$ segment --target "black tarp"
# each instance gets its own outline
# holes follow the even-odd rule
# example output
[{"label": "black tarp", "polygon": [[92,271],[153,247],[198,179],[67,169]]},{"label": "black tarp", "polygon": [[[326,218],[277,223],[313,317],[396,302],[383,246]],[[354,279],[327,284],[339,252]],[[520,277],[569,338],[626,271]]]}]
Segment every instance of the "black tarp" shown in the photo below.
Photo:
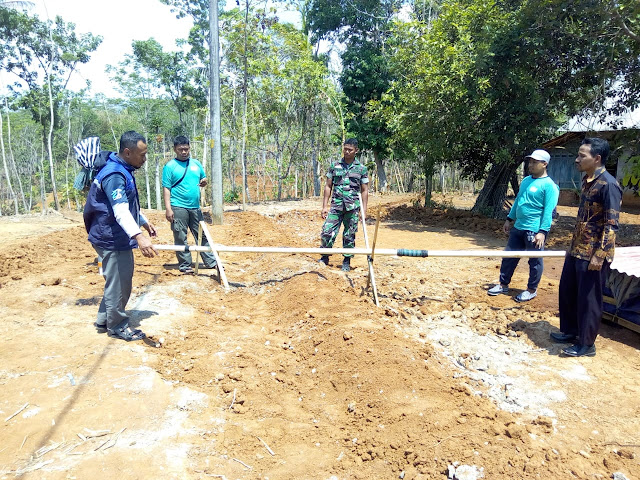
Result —
[{"label": "black tarp", "polygon": [[604,302],[604,311],[608,313],[636,324],[640,326],[640,247],[628,247],[624,248],[617,248],[608,279],[603,293],[614,299],[614,304]]}]

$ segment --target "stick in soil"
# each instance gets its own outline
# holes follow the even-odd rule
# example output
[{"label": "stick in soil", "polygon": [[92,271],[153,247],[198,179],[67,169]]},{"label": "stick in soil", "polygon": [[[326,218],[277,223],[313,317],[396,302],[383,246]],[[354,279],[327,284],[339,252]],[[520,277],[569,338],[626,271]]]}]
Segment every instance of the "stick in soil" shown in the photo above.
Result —
[{"label": "stick in soil", "polygon": [[24,410],[29,404],[30,403],[25,403],[22,407],[13,414],[6,418],[5,421],[6,422],[7,422]]},{"label": "stick in soil", "polygon": [[228,410],[231,410],[235,402],[236,398],[236,389],[234,389],[232,402],[228,408]]},{"label": "stick in soil", "polygon": [[259,437],[257,437],[260,441],[265,447],[269,453],[273,456],[275,456],[275,454],[273,451],[266,442]]},{"label": "stick in soil", "polygon": [[116,435],[109,440],[108,445],[103,448],[102,451],[104,451],[116,445],[117,441],[118,440],[120,435],[126,428],[127,427],[123,427]]},{"label": "stick in soil", "polygon": [[244,467],[248,469],[252,469],[253,468],[240,460],[235,458],[233,458],[231,459],[239,463],[244,466]]}]

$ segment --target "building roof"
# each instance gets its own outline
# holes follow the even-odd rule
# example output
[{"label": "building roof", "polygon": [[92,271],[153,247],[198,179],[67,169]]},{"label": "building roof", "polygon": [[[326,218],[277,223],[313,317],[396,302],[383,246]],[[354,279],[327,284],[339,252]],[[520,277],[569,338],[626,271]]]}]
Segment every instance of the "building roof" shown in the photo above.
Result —
[{"label": "building roof", "polygon": [[633,247],[616,247],[614,259],[611,265],[611,269],[616,270],[621,273],[638,278],[640,278],[640,246]]}]

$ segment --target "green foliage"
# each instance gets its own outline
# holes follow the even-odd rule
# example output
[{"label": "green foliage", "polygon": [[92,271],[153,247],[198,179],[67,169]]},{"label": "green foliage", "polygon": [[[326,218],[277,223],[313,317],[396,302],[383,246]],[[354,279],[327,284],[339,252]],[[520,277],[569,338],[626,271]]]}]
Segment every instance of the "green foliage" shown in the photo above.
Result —
[{"label": "green foliage", "polygon": [[640,196],[640,155],[630,157],[627,161],[629,167],[623,177],[621,182],[622,186],[635,192],[636,195]]},{"label": "green foliage", "polygon": [[240,198],[241,188],[237,187],[226,191],[223,196],[223,201],[226,203],[234,203],[238,202],[239,198]]},{"label": "green foliage", "polygon": [[16,76],[19,80],[9,85],[10,89],[17,94],[22,94],[21,106],[30,110],[34,121],[39,122],[47,129],[50,121],[49,106],[49,89],[47,81],[47,72],[51,86],[51,94],[53,98],[54,128],[59,127],[59,111],[67,83],[78,64],[87,63],[90,58],[90,53],[96,50],[103,39],[89,34],[78,35],[75,31],[75,25],[64,21],[61,17],[56,17],[54,21],[42,21],[37,17],[0,6],[0,68]]},{"label": "green foliage", "polygon": [[343,69],[339,78],[346,100],[346,128],[358,139],[361,150],[370,150],[379,154],[388,154],[391,133],[387,126],[387,122],[377,114],[377,110],[374,106],[388,89],[391,81],[391,76],[388,66],[389,56],[385,48],[392,19],[404,2],[397,0],[382,0],[374,2],[367,0],[342,0],[330,2],[319,0],[312,0],[308,14],[310,28],[314,34],[314,38],[333,37],[342,41],[347,45],[342,57]]},{"label": "green foliage", "polygon": [[[612,24],[609,4],[596,0],[579,0],[569,3],[559,0],[514,0],[510,1],[452,0],[442,5],[438,18],[430,24],[423,21],[396,22],[389,40],[391,85],[376,107],[393,132],[395,141],[413,145],[417,154],[424,156],[426,169],[439,162],[456,162],[462,167],[464,175],[477,179],[484,179],[488,172],[499,177],[485,183],[487,195],[506,190],[508,176],[522,160],[525,153],[549,138],[565,118],[602,105],[605,98],[619,98],[627,107],[635,104],[631,97],[639,92],[632,87],[638,68],[637,47]],[[620,85],[625,85],[627,96],[620,94]],[[500,195],[494,195],[495,201],[500,202]],[[498,164],[506,167],[489,169]]]}]

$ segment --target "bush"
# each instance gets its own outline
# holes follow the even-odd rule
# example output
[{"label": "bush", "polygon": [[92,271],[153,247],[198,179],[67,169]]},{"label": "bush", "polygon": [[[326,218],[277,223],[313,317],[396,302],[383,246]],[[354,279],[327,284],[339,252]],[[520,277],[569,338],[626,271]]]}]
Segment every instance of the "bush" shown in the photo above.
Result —
[{"label": "bush", "polygon": [[227,203],[234,203],[238,201],[239,197],[239,187],[238,189],[237,187],[224,193],[223,198],[224,202]]}]

